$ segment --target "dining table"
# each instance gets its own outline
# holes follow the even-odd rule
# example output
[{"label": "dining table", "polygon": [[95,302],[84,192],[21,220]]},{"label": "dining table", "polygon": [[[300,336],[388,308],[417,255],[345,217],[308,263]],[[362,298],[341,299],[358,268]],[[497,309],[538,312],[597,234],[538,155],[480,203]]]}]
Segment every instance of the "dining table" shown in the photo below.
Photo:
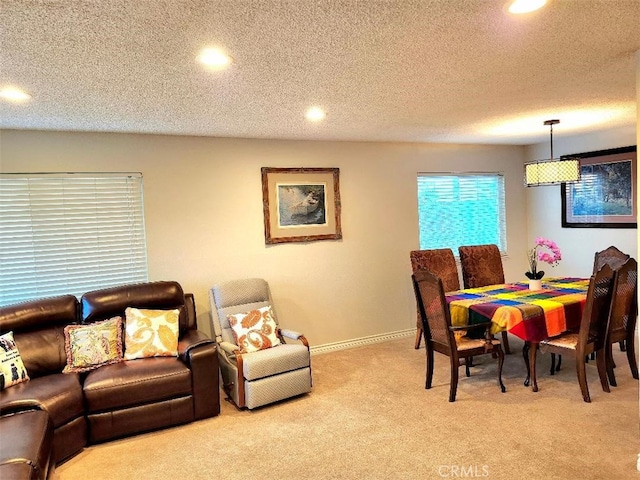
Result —
[{"label": "dining table", "polygon": [[444,295],[449,306],[452,326],[463,326],[491,322],[491,334],[506,331],[524,340],[523,356],[527,370],[527,376],[524,382],[525,387],[530,385],[534,392],[538,390],[535,371],[534,353],[541,341],[561,334],[567,331],[578,331],[586,302],[589,279],[573,277],[543,278],[541,289],[531,290],[528,282],[521,282],[493,285],[448,292]]}]

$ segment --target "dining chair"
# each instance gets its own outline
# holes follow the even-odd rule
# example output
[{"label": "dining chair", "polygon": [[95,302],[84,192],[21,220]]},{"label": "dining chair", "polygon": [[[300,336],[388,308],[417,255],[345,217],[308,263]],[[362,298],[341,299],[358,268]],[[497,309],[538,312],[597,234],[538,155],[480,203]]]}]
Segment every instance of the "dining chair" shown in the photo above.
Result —
[{"label": "dining chair", "polygon": [[[442,280],[445,292],[460,290],[460,284],[457,267],[453,251],[449,248],[438,249],[416,250],[410,252],[410,258],[413,274],[422,269],[426,269],[430,271]],[[414,348],[419,350],[422,337],[422,324],[418,307],[417,310],[417,328]]]},{"label": "dining chair", "polygon": [[[611,246],[602,251],[595,253],[594,260],[593,273],[595,273],[605,264],[609,265],[614,271],[621,266],[625,261],[631,257],[618,249],[616,246]],[[626,347],[624,339],[619,342],[621,351],[625,351]]]},{"label": "dining chair", "polygon": [[609,315],[609,322],[606,346],[606,361],[608,378],[610,385],[617,386],[614,371],[615,365],[612,354],[612,345],[622,341],[626,342],[626,352],[629,365],[633,378],[638,380],[638,370],[636,358],[634,337],[637,315],[637,261],[630,257],[615,273],[611,305]]},{"label": "dining chair", "polygon": [[[493,244],[486,245],[460,246],[458,250],[462,270],[463,282],[465,289],[505,283],[504,273],[501,255],[497,245]],[[503,330],[502,335],[502,341],[504,345],[504,350],[506,354],[511,354],[507,332]]]},{"label": "dining chair", "polygon": [[[625,263],[631,257],[614,246],[610,246],[604,250],[595,253],[594,258],[594,262],[592,274],[595,274],[603,265],[608,265],[615,271]],[[551,354],[551,375],[560,370],[562,359],[560,355],[556,364],[555,355]],[[620,350],[625,352],[626,348],[625,342],[626,338],[619,341]],[[595,352],[594,352],[584,358],[587,363],[591,360],[595,360]],[[635,351],[634,345],[631,346]],[[635,326],[635,318],[634,320],[634,328]],[[636,363],[634,356],[634,364]]]},{"label": "dining chair", "polygon": [[[431,389],[434,369],[434,351],[449,357],[451,375],[449,401],[454,402],[456,398],[460,361],[473,357],[487,354],[498,357],[498,383],[503,394],[506,390],[502,380],[502,371],[504,360],[504,355],[500,341],[494,338],[490,333],[491,322],[464,326],[452,326],[449,308],[445,299],[443,283],[441,279],[427,270],[418,270],[412,277],[415,295],[420,313],[425,344],[426,356],[426,389]],[[463,332],[471,328],[485,327],[485,339],[473,339],[465,336],[457,337],[453,332]],[[464,362],[467,368],[468,376],[468,363]]]},{"label": "dining chair", "polygon": [[[606,361],[606,338],[613,285],[614,272],[609,265],[604,265],[597,273],[591,276],[587,293],[586,301],[578,332],[569,331],[557,336],[543,340],[539,345],[539,349],[543,352],[549,352],[553,354],[569,355],[575,358],[577,376],[583,398],[586,403],[591,401],[587,384],[585,356],[595,351],[598,372],[603,391],[610,392],[607,376]],[[537,348],[532,347],[532,365],[535,365]]]}]

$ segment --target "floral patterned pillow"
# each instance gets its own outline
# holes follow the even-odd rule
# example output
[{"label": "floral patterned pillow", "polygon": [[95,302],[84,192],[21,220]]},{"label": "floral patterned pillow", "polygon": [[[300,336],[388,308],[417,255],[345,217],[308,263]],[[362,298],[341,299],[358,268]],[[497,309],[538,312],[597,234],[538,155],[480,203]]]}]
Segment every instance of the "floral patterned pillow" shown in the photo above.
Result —
[{"label": "floral patterned pillow", "polygon": [[256,310],[252,310],[245,313],[229,315],[228,320],[231,327],[237,344],[241,348],[240,353],[249,353],[273,347],[281,343],[277,335],[277,327],[270,305]]},{"label": "floral patterned pillow", "polygon": [[129,307],[125,311],[126,322],[125,331],[125,351],[124,358],[128,360],[141,358],[161,356],[178,356],[179,310],[148,310]]},{"label": "floral patterned pillow", "polygon": [[63,373],[70,373],[88,371],[106,365],[123,361],[122,336],[122,320],[120,316],[86,325],[69,325],[64,328],[65,344],[65,349],[67,360]]},{"label": "floral patterned pillow", "polygon": [[0,390],[2,390],[16,384],[30,380],[13,337],[13,332],[8,332],[0,336]]}]

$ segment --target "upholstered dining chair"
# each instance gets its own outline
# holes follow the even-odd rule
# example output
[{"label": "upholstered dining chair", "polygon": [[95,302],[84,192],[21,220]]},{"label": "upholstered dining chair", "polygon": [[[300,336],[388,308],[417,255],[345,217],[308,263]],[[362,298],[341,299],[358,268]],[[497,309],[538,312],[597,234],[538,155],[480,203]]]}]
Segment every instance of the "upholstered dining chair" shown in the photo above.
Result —
[{"label": "upholstered dining chair", "polygon": [[[585,306],[578,332],[569,331],[558,336],[547,339],[539,343],[539,349],[543,352],[548,352],[555,354],[569,355],[575,358],[577,376],[582,395],[585,402],[591,402],[587,381],[585,356],[595,351],[598,372],[603,391],[610,392],[607,376],[606,361],[606,338],[613,286],[614,272],[608,265],[604,265],[597,273],[591,276],[587,294]],[[533,355],[532,362],[534,366],[538,348],[532,348]]]},{"label": "upholstered dining chair", "polygon": [[[485,286],[505,283],[504,273],[501,255],[497,245],[493,244],[486,245],[461,246],[458,248],[462,272],[464,288],[476,288]],[[505,353],[510,354],[511,352],[509,344],[507,331],[502,331],[502,339]]]},{"label": "upholstered dining chair", "polygon": [[[487,354],[498,356],[498,383],[503,394],[506,390],[502,380],[502,369],[504,361],[504,355],[500,341],[494,338],[490,333],[491,322],[469,326],[454,327],[451,323],[450,312],[445,298],[442,280],[427,270],[419,270],[412,277],[416,299],[421,316],[423,332],[425,340],[426,360],[426,389],[431,389],[434,370],[434,351],[449,357],[451,375],[449,401],[454,402],[456,398],[460,361],[472,357]],[[483,325],[485,329],[485,339],[472,339],[466,336],[456,337],[453,332],[475,328]]]},{"label": "upholstered dining chair", "polygon": [[612,345],[622,341],[626,342],[626,353],[630,369],[634,379],[638,380],[638,370],[635,352],[635,345],[634,338],[637,316],[637,263],[635,259],[630,258],[615,271],[611,305],[608,322],[608,332],[606,346],[606,361],[608,378],[610,385],[617,386],[614,371],[615,365],[612,354]]},{"label": "upholstered dining chair", "polygon": [[[309,343],[301,333],[280,328],[267,282],[262,279],[252,278],[224,282],[213,286],[209,292],[215,336],[217,345],[224,391],[237,407],[250,409],[309,392],[312,386]],[[286,340],[294,340],[298,343],[286,343]]]},{"label": "upholstered dining chair", "polygon": [[[410,258],[413,274],[422,269],[427,269],[442,280],[445,292],[460,290],[460,284],[458,271],[454,255],[452,250],[448,248],[442,249],[415,250],[410,252]],[[419,350],[423,332],[419,309],[417,307],[417,328],[414,348]]]}]

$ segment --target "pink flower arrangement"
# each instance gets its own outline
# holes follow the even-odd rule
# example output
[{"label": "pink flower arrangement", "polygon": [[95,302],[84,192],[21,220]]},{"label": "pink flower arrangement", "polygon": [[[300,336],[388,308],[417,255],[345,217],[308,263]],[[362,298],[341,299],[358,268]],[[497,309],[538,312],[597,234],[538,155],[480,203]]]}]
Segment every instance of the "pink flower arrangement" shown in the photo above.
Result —
[{"label": "pink flower arrangement", "polygon": [[[538,269],[538,261],[545,262],[552,266],[557,265],[562,258],[560,249],[554,241],[538,237],[535,241],[535,245],[532,249],[528,251],[528,255],[530,270],[524,274],[530,279],[534,279],[538,280],[543,278],[545,272]],[[546,247],[549,251],[539,251],[537,250],[542,247]]]}]

